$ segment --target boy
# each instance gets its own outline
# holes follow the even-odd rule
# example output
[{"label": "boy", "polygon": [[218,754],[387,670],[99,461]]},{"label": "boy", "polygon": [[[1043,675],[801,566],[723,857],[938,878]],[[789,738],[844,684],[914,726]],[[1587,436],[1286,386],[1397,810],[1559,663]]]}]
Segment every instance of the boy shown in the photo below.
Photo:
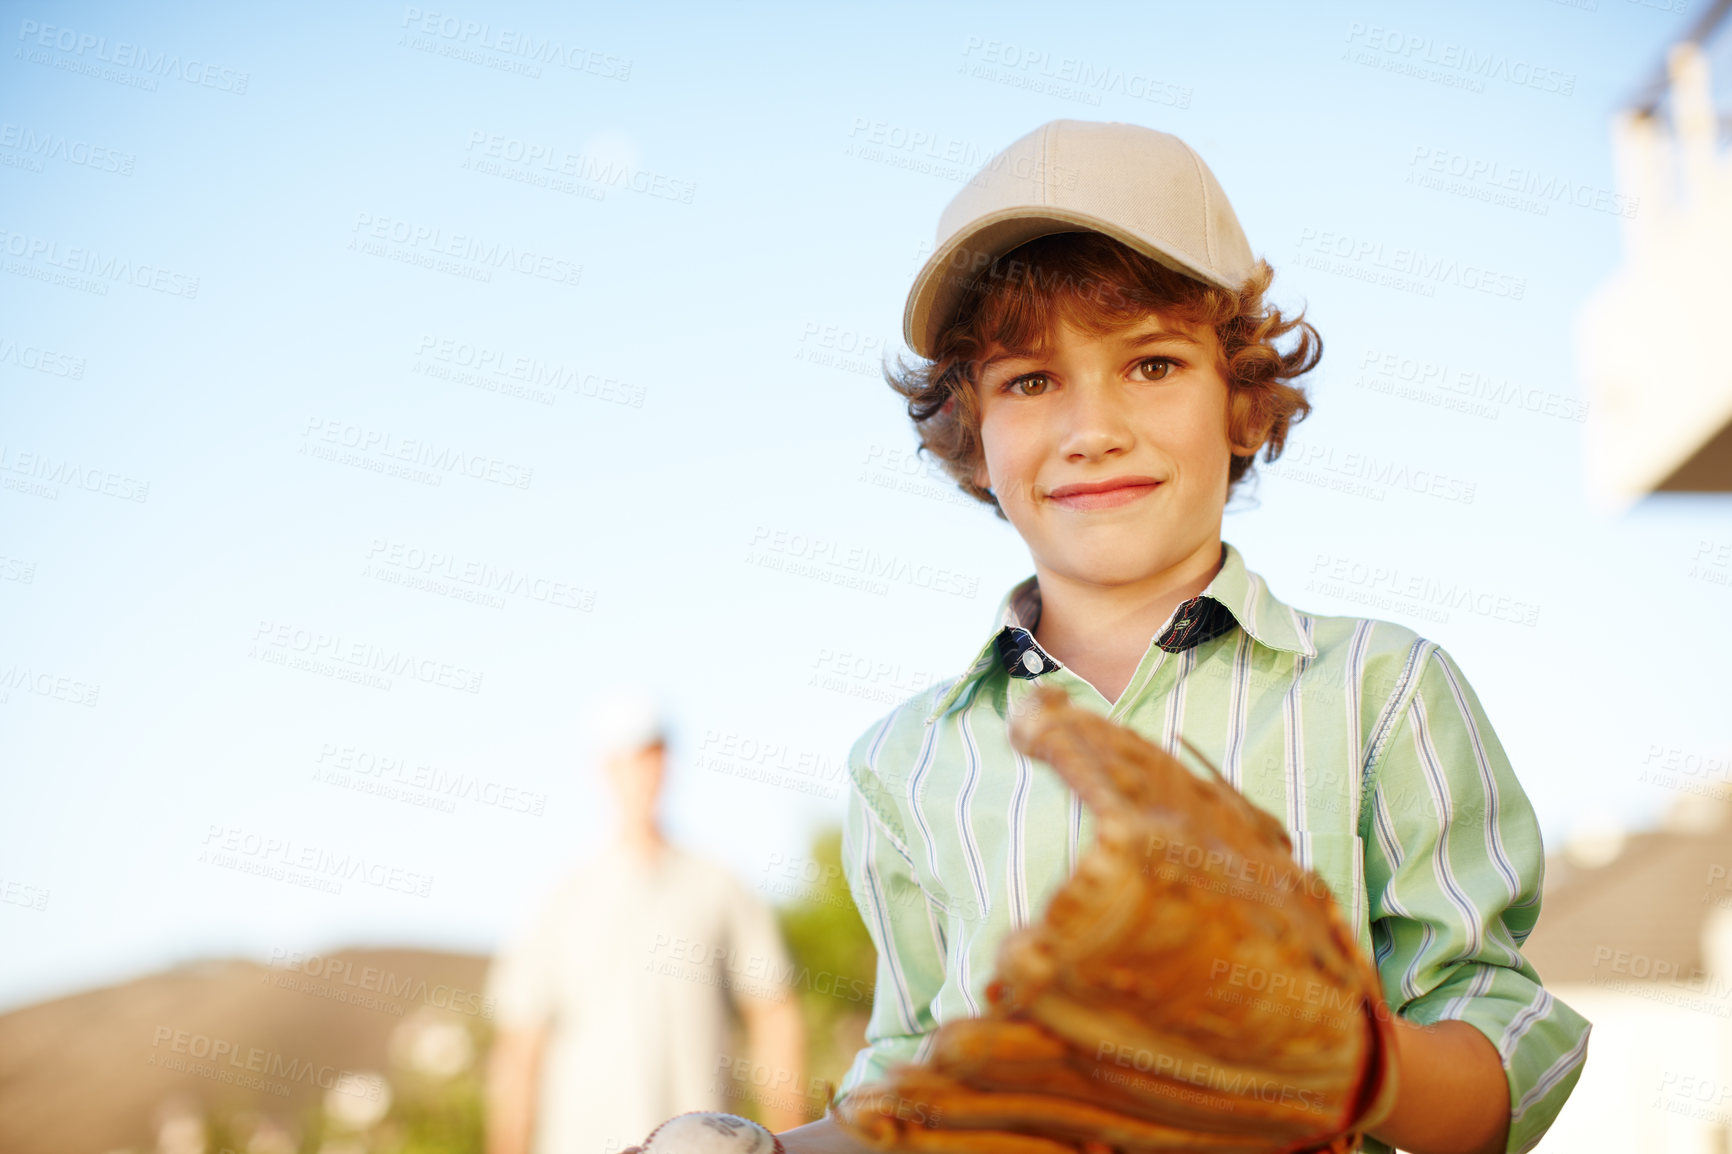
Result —
[{"label": "boy", "polygon": [[[1543,855],[1535,818],[1490,723],[1457,663],[1438,645],[1390,622],[1307,614],[1281,603],[1220,534],[1225,501],[1262,448],[1272,462],[1309,403],[1292,383],[1321,357],[1316,329],[1263,303],[1273,271],[1254,257],[1224,193],[1203,161],[1178,138],[1138,126],[1056,120],[1006,148],[943,212],[936,251],[915,282],[905,312],[905,338],[926,363],[892,375],[924,442],[965,491],[992,505],[1028,543],[1036,574],[1005,593],[972,665],[896,708],[854,743],[844,853],[850,884],[880,956],[867,1042],[838,1089],[840,1096],[880,1077],[895,1060],[919,1059],[939,1022],[979,1013],[1003,935],[1036,919],[1092,834],[1092,819],[1054,773],[1011,749],[1006,718],[1038,680],[1176,752],[1182,734],[1248,797],[1285,821],[1299,861],[1322,875],[1380,974],[1397,1029],[1398,1100],[1365,1148],[1431,1154],[1528,1150],[1541,1137],[1574,1085],[1585,1057],[1589,1023],[1547,993],[1518,950],[1537,919]],[[860,1150],[827,1118],[781,1136],[790,1154]]]}]

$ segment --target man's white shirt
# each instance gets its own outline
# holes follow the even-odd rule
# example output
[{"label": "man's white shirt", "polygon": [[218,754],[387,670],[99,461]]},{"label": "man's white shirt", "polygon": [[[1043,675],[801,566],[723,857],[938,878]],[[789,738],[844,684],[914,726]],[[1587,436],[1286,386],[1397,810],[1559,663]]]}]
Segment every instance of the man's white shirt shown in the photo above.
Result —
[{"label": "man's white shirt", "polygon": [[792,969],[770,907],[720,863],[670,846],[651,864],[612,847],[582,863],[547,899],[533,925],[497,956],[489,980],[498,1029],[549,1027],[537,1107],[535,1154],[607,1154],[641,1141],[658,1123],[685,1111],[724,1109],[730,1080],[729,997],[794,997],[786,984]]}]

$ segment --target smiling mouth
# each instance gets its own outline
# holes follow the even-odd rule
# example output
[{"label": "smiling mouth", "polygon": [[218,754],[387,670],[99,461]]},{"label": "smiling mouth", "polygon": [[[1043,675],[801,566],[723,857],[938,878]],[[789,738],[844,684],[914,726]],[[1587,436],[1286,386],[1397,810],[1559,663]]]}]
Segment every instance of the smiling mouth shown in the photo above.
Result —
[{"label": "smiling mouth", "polygon": [[1163,483],[1150,481],[1124,484],[1107,489],[1049,496],[1049,500],[1062,507],[1077,510],[1092,510],[1119,507],[1138,500],[1154,492]]}]

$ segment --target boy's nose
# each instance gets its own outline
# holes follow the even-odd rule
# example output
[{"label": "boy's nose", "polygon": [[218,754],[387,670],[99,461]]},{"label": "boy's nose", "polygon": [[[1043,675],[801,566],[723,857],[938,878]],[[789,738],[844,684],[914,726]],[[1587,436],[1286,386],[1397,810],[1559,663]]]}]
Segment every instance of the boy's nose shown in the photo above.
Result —
[{"label": "boy's nose", "polygon": [[1109,384],[1096,380],[1077,381],[1069,392],[1060,418],[1065,426],[1060,448],[1067,457],[1091,459],[1131,447],[1133,438],[1123,398]]}]

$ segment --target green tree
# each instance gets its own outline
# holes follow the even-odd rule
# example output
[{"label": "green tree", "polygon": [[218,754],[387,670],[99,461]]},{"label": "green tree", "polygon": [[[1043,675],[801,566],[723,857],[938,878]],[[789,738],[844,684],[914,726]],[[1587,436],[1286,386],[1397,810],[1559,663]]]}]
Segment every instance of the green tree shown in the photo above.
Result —
[{"label": "green tree", "polygon": [[[816,834],[807,859],[778,881],[782,892],[794,895],[777,906],[777,919],[793,964],[792,986],[799,1000],[806,1028],[807,1068],[803,1092],[810,1118],[819,1117],[826,1103],[826,1091],[838,1083],[864,1042],[864,1030],[872,1005],[876,953],[847,886],[841,863],[841,830],[832,827]],[[752,1089],[740,1085],[735,1112],[758,1117]]]}]

